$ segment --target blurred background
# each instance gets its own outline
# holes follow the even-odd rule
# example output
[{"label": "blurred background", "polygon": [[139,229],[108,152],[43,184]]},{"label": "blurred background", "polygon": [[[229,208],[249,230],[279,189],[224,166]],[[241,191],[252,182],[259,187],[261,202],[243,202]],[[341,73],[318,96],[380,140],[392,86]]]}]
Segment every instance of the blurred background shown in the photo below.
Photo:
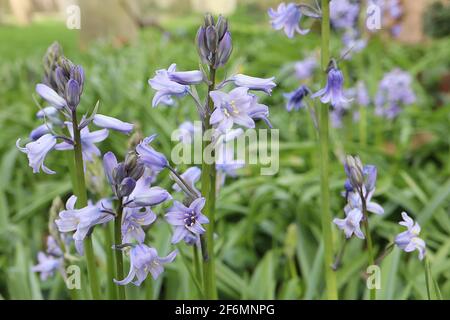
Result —
[{"label": "blurred background", "polygon": [[[280,172],[275,176],[260,176],[257,165],[243,168],[236,179],[228,179],[218,199],[218,286],[221,298],[242,299],[323,299],[323,248],[320,235],[319,176],[316,139],[309,113],[305,110],[286,112],[284,93],[292,91],[305,82],[316,92],[321,86],[322,75],[318,69],[307,79],[299,80],[295,75],[295,63],[312,56],[318,61],[320,26],[313,21],[301,21],[313,31],[308,35],[288,39],[283,33],[272,30],[266,10],[276,7],[280,1],[250,0],[106,0],[0,0],[0,299],[63,299],[68,297],[60,275],[43,282],[29,268],[36,263],[36,253],[45,246],[51,203],[57,196],[65,200],[70,193],[70,180],[66,171],[64,155],[51,154],[46,162],[58,175],[33,174],[24,155],[14,146],[17,138],[26,138],[38,124],[34,89],[43,77],[42,57],[50,44],[57,40],[63,47],[65,56],[86,69],[86,83],[81,108],[88,111],[99,99],[101,112],[136,124],[141,135],[159,134],[158,148],[169,156],[172,145],[170,134],[185,120],[196,121],[195,108],[189,99],[180,100],[175,107],[151,108],[152,91],[146,82],[156,71],[176,62],[181,71],[199,68],[194,39],[204,11],[229,17],[234,49],[226,74],[237,72],[262,77],[275,76],[278,85],[272,96],[264,98],[263,103],[269,105],[273,126],[280,129]],[[366,120],[363,125],[350,111],[343,115],[341,125],[331,129],[332,148],[331,187],[332,215],[342,217],[345,200],[340,196],[345,178],[341,162],[345,154],[359,154],[363,162],[378,166],[378,180],[375,198],[385,209],[385,215],[373,219],[370,226],[376,231],[375,244],[380,251],[400,230],[398,223],[401,211],[407,211],[421,223],[423,236],[427,242],[433,275],[444,297],[450,298],[450,95],[450,1],[401,1],[403,13],[394,19],[385,12],[381,31],[367,34],[368,46],[341,62],[346,88],[354,87],[358,81],[364,81],[372,101],[385,74],[398,67],[412,75],[412,87],[417,99],[394,119],[383,119],[375,115],[373,101],[365,109]],[[379,297],[386,299],[426,299],[424,268],[415,255],[395,250],[382,262],[382,286]],[[146,289],[128,288],[130,298],[196,298],[190,278],[182,259],[177,259],[160,280]],[[363,253],[364,242],[353,239],[347,246],[338,275],[341,298],[354,299],[364,298],[364,273],[367,259]],[[169,250],[170,228],[152,226],[148,232],[151,243],[163,252]],[[100,147],[103,152],[111,150],[121,155],[125,154],[128,136],[113,133]],[[332,36],[332,56],[340,58],[342,47],[339,29]],[[100,234],[95,243],[100,269],[107,263]],[[333,226],[335,247],[340,248],[344,240],[342,234]],[[80,6],[80,29],[69,29],[77,19],[73,5]],[[89,167],[90,177],[102,171],[98,162]],[[167,188],[172,185],[169,177],[163,174],[159,184]],[[102,182],[90,180],[92,191]],[[391,28],[402,25],[394,34]],[[156,213],[163,214],[165,208],[159,208]],[[166,224],[159,218],[156,226]]]}]

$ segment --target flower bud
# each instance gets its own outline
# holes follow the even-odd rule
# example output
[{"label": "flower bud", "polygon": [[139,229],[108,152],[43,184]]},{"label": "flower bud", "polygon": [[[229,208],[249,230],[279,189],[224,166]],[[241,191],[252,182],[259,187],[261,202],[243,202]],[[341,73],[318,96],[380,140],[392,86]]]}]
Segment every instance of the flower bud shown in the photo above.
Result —
[{"label": "flower bud", "polygon": [[208,26],[206,29],[206,34],[205,32],[206,40],[206,44],[208,49],[210,53],[216,52],[217,47],[218,43],[218,35],[216,30],[214,26]]},{"label": "flower bud", "polygon": [[117,194],[118,197],[125,197],[130,195],[133,191],[136,185],[136,181],[132,178],[128,177],[124,179],[123,180],[118,187]]},{"label": "flower bud", "polygon": [[204,18],[205,26],[206,27],[210,26],[214,26],[215,23],[213,15],[209,13],[207,13]]},{"label": "flower bud", "polygon": [[377,168],[373,165],[365,165],[363,169],[364,180],[364,184],[367,191],[368,192],[372,191],[375,187],[375,185],[377,177]]},{"label": "flower bud", "polygon": [[228,22],[224,17],[220,16],[215,24],[214,19],[209,13],[205,17],[205,24],[199,28],[196,39],[198,52],[203,62],[214,68],[217,68],[224,65],[228,60],[232,50],[231,36],[228,30]]},{"label": "flower bud", "polygon": [[136,180],[137,180],[142,177],[145,171],[145,165],[140,161],[139,160],[137,164],[129,174],[130,177]]},{"label": "flower bud", "polygon": [[54,72],[54,77],[53,75],[54,81],[54,86],[56,87],[52,88],[60,95],[65,93],[65,91],[66,85],[69,79],[64,72],[64,71],[61,67],[57,67]]},{"label": "flower bud", "polygon": [[353,188],[358,189],[362,188],[363,182],[363,170],[361,161],[360,161],[359,157],[357,157],[347,156],[346,159],[345,170],[348,177]]},{"label": "flower bud", "polygon": [[216,26],[219,42],[223,38],[225,34],[228,30],[228,22],[224,17],[220,15],[218,18],[218,20]]},{"label": "flower bud", "polygon": [[226,32],[224,36],[220,42],[219,45],[214,67],[218,68],[226,64],[231,54],[232,50],[232,41],[231,36],[229,32]]},{"label": "flower bud", "polygon": [[77,81],[70,79],[67,84],[66,87],[65,94],[65,98],[69,107],[73,110],[77,107],[80,101],[80,96],[81,92],[80,91],[80,87]]},{"label": "flower bud", "polygon": [[72,68],[70,74],[70,78],[76,80],[80,87],[80,96],[82,92],[84,84],[84,71],[82,67],[78,65]]},{"label": "flower bud", "polygon": [[133,169],[136,165],[138,160],[138,156],[135,151],[132,151],[128,152],[125,158],[125,167],[127,172],[129,172],[133,170]]},{"label": "flower bud", "polygon": [[115,185],[120,185],[122,181],[123,180],[124,180],[126,176],[126,172],[124,163],[119,163],[113,170],[112,175],[113,181]]}]

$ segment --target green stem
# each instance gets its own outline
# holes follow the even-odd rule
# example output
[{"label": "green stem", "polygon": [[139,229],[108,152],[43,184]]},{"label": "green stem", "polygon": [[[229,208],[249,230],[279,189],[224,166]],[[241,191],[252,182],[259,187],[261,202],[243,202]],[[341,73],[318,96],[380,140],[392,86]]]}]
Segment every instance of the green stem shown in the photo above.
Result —
[{"label": "green stem", "polygon": [[195,275],[197,279],[200,283],[202,283],[201,272],[202,274],[201,267],[199,261],[199,255],[197,245],[194,244],[192,247],[193,247],[193,259],[194,269]]},{"label": "green stem", "polygon": [[[76,187],[74,190],[77,197],[77,204],[79,208],[87,206],[87,192],[85,180],[84,169],[80,131],[78,128],[78,123],[75,109],[72,113],[74,140],[74,155],[76,178]],[[88,274],[92,297],[93,299],[97,300],[101,299],[99,282],[97,277],[95,257],[93,249],[92,239],[91,235],[87,235],[84,241],[84,248],[87,265]]]},{"label": "green stem", "polygon": [[[364,220],[363,224],[364,224],[365,233],[367,246],[368,254],[369,265],[375,265],[374,254],[373,245],[369,226],[367,210],[366,205],[366,201],[361,191],[360,196],[362,200],[362,204]],[[371,290],[370,288],[370,300],[376,300],[376,288],[372,288]]]},{"label": "green stem", "polygon": [[[115,283],[113,281],[115,273],[115,267],[114,269],[115,263],[114,254],[112,250],[106,250],[107,266],[107,291],[109,300],[117,300],[117,292]],[[104,229],[105,237],[105,244],[106,248],[111,248],[114,243],[113,241],[111,225],[107,224]]]},{"label": "green stem", "polygon": [[[203,212],[209,218],[209,223],[206,227],[206,246],[207,254],[203,253],[203,261],[204,291],[207,299],[217,299],[217,293],[215,279],[214,252],[214,237],[215,223],[216,179],[216,172],[215,163],[209,164],[203,161],[202,166],[201,182],[202,186],[202,194],[206,199],[206,203]],[[207,108],[204,121],[204,133],[212,128],[209,122],[210,115],[213,109],[213,102],[209,94],[209,93],[215,89],[215,78],[216,70],[211,67],[210,70],[210,83],[208,89],[207,104]],[[209,144],[209,141],[203,141],[202,149],[202,153]]]},{"label": "green stem", "polygon": [[[122,220],[123,211],[122,202],[122,198],[119,198],[119,203],[117,211],[117,215],[114,221],[114,240],[116,245],[120,245],[122,242],[121,226]],[[123,257],[122,250],[115,248],[116,271],[116,279],[120,280],[124,279],[123,262]],[[126,300],[125,287],[121,285],[117,285],[118,295],[119,300]]]},{"label": "green stem", "polygon": [[[335,272],[332,268],[333,260],[333,250],[330,205],[329,180],[328,182],[329,172],[329,106],[323,103],[320,108],[320,115],[319,120],[320,126],[319,130],[320,150],[320,160],[321,174],[320,178],[321,184],[322,224],[322,229],[324,245],[324,255],[327,298],[333,300],[338,298],[336,278]],[[330,21],[329,0],[321,0],[322,7],[321,48],[321,61],[322,69],[326,71],[330,58],[329,46],[330,32]]]}]

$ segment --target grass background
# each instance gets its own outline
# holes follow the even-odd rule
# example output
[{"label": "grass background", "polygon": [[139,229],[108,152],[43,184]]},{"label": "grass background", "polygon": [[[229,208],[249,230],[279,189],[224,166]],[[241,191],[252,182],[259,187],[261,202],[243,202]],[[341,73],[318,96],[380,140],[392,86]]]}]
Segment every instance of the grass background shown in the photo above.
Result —
[{"label": "grass background", "polygon": [[[158,149],[169,155],[171,150],[170,133],[184,120],[196,120],[194,104],[188,99],[179,100],[177,108],[150,108],[153,92],[146,83],[155,71],[176,62],[181,70],[195,69],[199,65],[193,39],[201,17],[189,16],[166,21],[163,25],[169,33],[165,35],[155,29],[143,30],[138,42],[118,49],[105,42],[94,44],[85,52],[78,49],[76,32],[68,30],[61,23],[49,21],[40,22],[28,27],[0,26],[0,205],[0,297],[7,299],[68,299],[61,276],[42,282],[29,269],[36,261],[36,253],[44,248],[51,203],[55,197],[67,198],[70,194],[70,181],[63,153],[53,152],[47,159],[48,166],[57,171],[58,175],[32,174],[25,157],[15,147],[16,138],[26,138],[31,130],[38,125],[35,115],[37,108],[33,100],[34,88],[43,75],[42,58],[47,47],[55,40],[61,42],[67,57],[85,67],[87,78],[81,108],[87,111],[100,99],[100,112],[137,124],[143,135],[158,133]],[[299,82],[288,75],[289,64],[319,50],[319,38],[316,32],[290,40],[284,34],[270,30],[266,13],[242,9],[230,18],[234,49],[228,70],[261,77],[275,75],[279,84],[272,96],[263,98],[263,103],[269,105],[273,126],[280,129],[280,172],[274,176],[260,176],[258,166],[244,168],[237,179],[229,179],[219,195],[218,205],[217,278],[220,298],[243,299],[318,299],[324,297],[323,254],[320,226],[319,177],[316,139],[306,110],[290,113],[285,111],[282,93],[295,89]],[[373,105],[368,108],[367,144],[360,143],[359,125],[346,118],[344,128],[332,130],[332,162],[330,178],[332,216],[343,216],[344,199],[340,195],[345,178],[340,160],[346,154],[359,154],[364,162],[378,166],[378,180],[375,200],[385,208],[385,215],[371,219],[375,245],[379,252],[401,229],[397,223],[404,209],[421,223],[423,237],[427,242],[433,277],[439,285],[444,298],[450,298],[450,218],[449,97],[441,88],[443,76],[448,75],[450,42],[448,38],[408,46],[374,36],[366,49],[341,65],[346,77],[346,87],[353,86],[357,79],[365,80],[373,97],[384,73],[397,66],[413,74],[417,103],[407,109],[394,121],[380,120],[373,115]],[[382,288],[377,296],[382,299],[427,299],[423,264],[417,258],[416,253],[408,254],[395,249],[381,264]],[[142,288],[126,288],[131,298],[197,298],[188,270],[190,247],[179,247],[186,257],[180,255],[157,282],[146,280]],[[340,298],[355,299],[366,297],[364,274],[367,259],[363,241],[352,239],[348,244],[338,276]],[[170,227],[160,218],[147,232],[147,240],[163,254],[169,251]],[[111,150],[124,156],[128,137],[112,132],[101,148],[103,152]],[[103,232],[95,231],[95,245],[100,271],[106,264]],[[343,244],[343,235],[333,226],[336,251]],[[331,53],[336,57],[340,51],[339,36],[334,36]],[[313,91],[319,89],[321,74],[316,74],[309,83]],[[171,184],[166,174],[161,174],[159,185],[169,188]],[[95,172],[101,172],[98,162],[90,168]],[[155,211],[162,216],[165,208],[161,207]],[[88,293],[82,290],[82,295],[88,299]]]}]

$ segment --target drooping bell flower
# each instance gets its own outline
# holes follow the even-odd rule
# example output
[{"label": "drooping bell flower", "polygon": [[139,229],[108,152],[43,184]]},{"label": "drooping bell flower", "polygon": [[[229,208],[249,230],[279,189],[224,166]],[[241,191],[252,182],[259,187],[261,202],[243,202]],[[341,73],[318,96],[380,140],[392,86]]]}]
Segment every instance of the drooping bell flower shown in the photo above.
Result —
[{"label": "drooping bell flower", "polygon": [[[131,283],[138,286],[146,279],[149,273],[151,274],[153,279],[156,280],[164,270],[164,265],[173,261],[177,255],[177,251],[173,251],[165,257],[159,257],[156,249],[149,247],[144,244],[139,244],[132,247],[130,251],[130,271],[126,278],[122,280],[118,280],[114,279],[114,282],[119,285],[125,285]],[[136,277],[135,281],[132,280]]]},{"label": "drooping bell flower", "polygon": [[307,86],[303,85],[302,85],[294,91],[289,93],[285,93],[284,96],[287,100],[286,106],[286,110],[289,112],[293,110],[297,111],[298,110],[304,108],[305,104],[304,103],[304,99],[310,92],[310,91]]},{"label": "drooping bell flower", "polygon": [[21,152],[26,153],[29,161],[29,166],[33,169],[33,173],[39,173],[41,168],[46,174],[55,174],[55,171],[50,169],[45,166],[44,161],[48,153],[55,148],[56,144],[56,138],[51,134],[45,134],[35,141],[27,143],[24,147],[20,147],[20,139],[17,140],[16,145]]},{"label": "drooping bell flower", "polygon": [[58,230],[63,233],[75,231],[73,237],[77,251],[81,255],[83,255],[83,241],[91,229],[96,225],[105,223],[114,219],[114,216],[104,210],[110,206],[104,202],[100,203],[97,205],[89,204],[85,207],[80,209],[75,209],[75,204],[77,200],[77,197],[73,195],[67,201],[66,206],[66,210],[61,211],[59,214],[59,219],[55,220]]},{"label": "drooping bell flower", "polygon": [[309,29],[304,30],[300,28],[299,24],[302,17],[301,7],[294,3],[288,3],[287,5],[284,3],[280,3],[276,10],[269,8],[268,12],[273,29],[278,30],[284,29],[285,34],[290,38],[293,38],[296,32],[302,35],[308,34]]},{"label": "drooping bell flower", "polygon": [[109,129],[128,134],[133,130],[134,125],[130,123],[127,123],[115,118],[99,114],[96,114],[93,119],[93,123],[97,126],[102,128]]},{"label": "drooping bell flower", "polygon": [[139,243],[143,243],[145,239],[145,233],[143,227],[151,225],[155,221],[157,217],[155,213],[148,207],[144,208],[124,208],[123,216],[123,220],[121,226],[122,239],[122,243],[128,243],[135,239]]},{"label": "drooping bell flower", "polygon": [[274,81],[275,77],[263,78],[253,77],[241,74],[237,74],[232,77],[224,81],[227,82],[232,81],[236,87],[245,87],[250,90],[261,91],[269,95],[272,93],[272,89],[277,86]]},{"label": "drooping bell flower", "polygon": [[397,235],[395,239],[395,244],[400,248],[406,252],[411,252],[415,250],[419,251],[419,258],[421,261],[424,257],[426,252],[426,245],[424,240],[419,237],[420,232],[421,230],[420,225],[411,218],[410,218],[406,212],[402,212],[402,216],[403,220],[399,224],[403,226],[407,227],[407,230]]},{"label": "drooping bell flower", "polygon": [[342,72],[335,65],[330,67],[329,66],[328,71],[327,82],[325,87],[312,95],[312,98],[316,98],[320,97],[321,102],[325,104],[330,103],[334,107],[338,107],[344,105],[350,101],[344,96],[344,92],[343,88],[344,78]]},{"label": "drooping bell flower", "polygon": [[154,134],[146,138],[140,143],[136,146],[136,151],[143,163],[154,171],[158,172],[167,167],[169,163],[166,157],[161,153],[156,151],[150,144],[158,135]]},{"label": "drooping bell flower", "polygon": [[347,212],[346,210],[346,215],[345,219],[334,218],[333,223],[337,225],[339,229],[343,230],[347,239],[348,239],[354,234],[361,239],[366,239],[362,231],[360,226],[363,216],[362,212],[356,208]]}]

